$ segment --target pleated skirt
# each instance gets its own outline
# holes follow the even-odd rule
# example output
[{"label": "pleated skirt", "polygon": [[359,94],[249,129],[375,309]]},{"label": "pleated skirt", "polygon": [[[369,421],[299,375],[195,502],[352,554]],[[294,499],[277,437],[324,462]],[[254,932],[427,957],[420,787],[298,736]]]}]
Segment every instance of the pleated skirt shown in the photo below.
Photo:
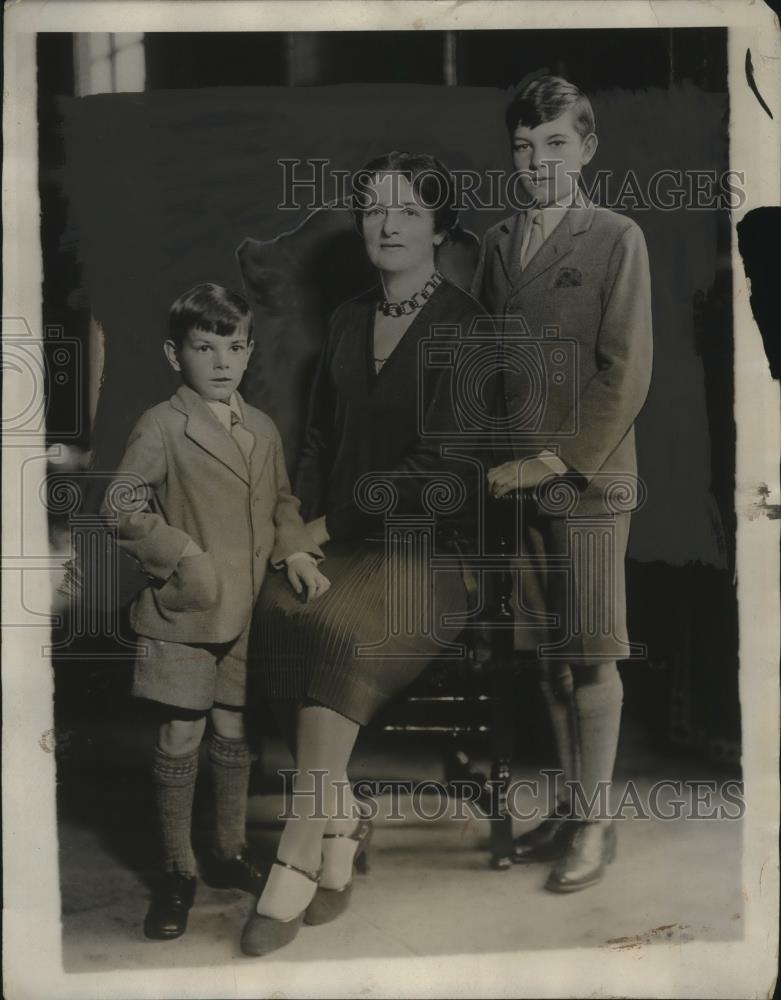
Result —
[{"label": "pleated skirt", "polygon": [[415,680],[434,658],[452,653],[463,626],[442,619],[463,616],[467,608],[467,594],[460,571],[428,572],[425,554],[412,545],[398,547],[392,560],[387,556],[384,542],[340,543],[329,542],[321,569],[331,582],[331,589],[323,596],[306,604],[293,591],[284,572],[269,572],[264,582],[255,612],[249,665],[252,694],[283,699],[312,699],[365,726],[378,710]]}]

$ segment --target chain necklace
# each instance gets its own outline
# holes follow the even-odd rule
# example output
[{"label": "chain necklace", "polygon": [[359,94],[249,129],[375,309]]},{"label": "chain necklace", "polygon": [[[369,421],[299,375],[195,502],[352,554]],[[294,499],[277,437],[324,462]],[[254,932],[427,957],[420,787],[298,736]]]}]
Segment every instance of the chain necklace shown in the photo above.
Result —
[{"label": "chain necklace", "polygon": [[430,298],[434,291],[444,280],[440,272],[435,271],[420,290],[407,299],[397,302],[391,302],[383,298],[379,304],[379,309],[384,315],[396,318],[405,315],[410,315],[420,309],[426,301]]}]

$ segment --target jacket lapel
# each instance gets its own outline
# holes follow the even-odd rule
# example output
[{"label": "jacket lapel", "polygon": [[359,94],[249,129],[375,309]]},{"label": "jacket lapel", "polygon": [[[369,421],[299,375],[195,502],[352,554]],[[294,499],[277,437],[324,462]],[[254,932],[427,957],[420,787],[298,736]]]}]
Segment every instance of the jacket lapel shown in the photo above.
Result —
[{"label": "jacket lapel", "polygon": [[260,428],[247,411],[245,402],[237,391],[236,395],[242,417],[242,428],[253,437],[254,441],[248,460],[253,488],[258,483],[269,457],[271,449],[271,437]]},{"label": "jacket lapel", "polygon": [[519,212],[514,218],[506,220],[501,224],[497,244],[497,248],[499,259],[504,270],[506,279],[510,287],[514,285],[520,270],[521,249],[525,224],[526,212]]},{"label": "jacket lapel", "polygon": [[572,234],[569,223],[569,211],[557,227],[532,258],[527,267],[517,272],[514,291],[524,287],[544,273],[572,249]]},{"label": "jacket lapel", "polygon": [[569,209],[560,223],[534,256],[525,269],[520,270],[520,243],[519,248],[512,293],[524,287],[547,271],[573,249],[574,237],[589,228],[593,219],[594,207],[589,205],[584,207],[574,207]]},{"label": "jacket lapel", "polygon": [[217,420],[209,411],[206,405],[196,392],[186,386],[181,386],[171,399],[171,404],[185,414],[187,418],[185,432],[186,436],[239,477],[245,483],[249,483],[249,468],[236,441],[227,435]]}]

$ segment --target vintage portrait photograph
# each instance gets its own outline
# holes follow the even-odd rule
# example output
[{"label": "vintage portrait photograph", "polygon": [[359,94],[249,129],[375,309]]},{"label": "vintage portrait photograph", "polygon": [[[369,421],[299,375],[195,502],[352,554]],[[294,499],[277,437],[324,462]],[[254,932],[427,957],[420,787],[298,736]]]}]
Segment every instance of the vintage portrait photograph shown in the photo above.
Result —
[{"label": "vintage portrait photograph", "polygon": [[781,29],[764,4],[624,4],[514,3],[22,3],[7,17],[4,186],[3,429],[4,976],[7,997],[769,996],[778,966],[779,377],[756,308],[763,290],[759,222],[780,200]]}]

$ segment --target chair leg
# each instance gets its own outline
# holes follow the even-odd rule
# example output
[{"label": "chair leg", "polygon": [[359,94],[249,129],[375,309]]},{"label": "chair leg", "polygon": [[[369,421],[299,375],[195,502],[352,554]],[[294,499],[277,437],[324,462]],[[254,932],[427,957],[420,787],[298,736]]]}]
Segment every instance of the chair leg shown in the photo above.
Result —
[{"label": "chair leg", "polygon": [[513,743],[514,692],[512,662],[503,659],[493,665],[491,680],[492,710],[492,751],[491,784],[494,796],[495,808],[492,815],[490,845],[491,854],[490,865],[494,870],[508,870],[512,865],[511,857],[513,840],[512,831],[512,817],[508,810],[507,801],[508,787],[510,780]]},{"label": "chair leg", "polygon": [[471,760],[466,752],[454,742],[445,751],[444,764],[445,784],[453,787],[453,792],[457,795],[460,783],[476,784],[482,788],[487,780],[486,776],[482,771],[475,769]]}]

